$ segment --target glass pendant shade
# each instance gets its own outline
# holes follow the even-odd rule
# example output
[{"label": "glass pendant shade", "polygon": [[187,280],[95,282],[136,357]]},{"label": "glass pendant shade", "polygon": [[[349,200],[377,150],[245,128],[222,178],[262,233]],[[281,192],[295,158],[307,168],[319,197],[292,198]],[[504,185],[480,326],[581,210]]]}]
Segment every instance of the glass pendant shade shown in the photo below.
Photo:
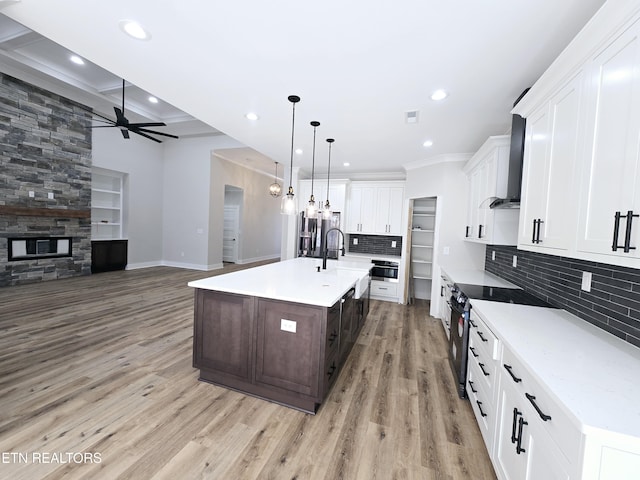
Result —
[{"label": "glass pendant shade", "polygon": [[316,205],[316,203],[313,195],[311,195],[311,197],[307,205],[305,215],[308,218],[314,218],[317,216],[318,212]]},{"label": "glass pendant shade", "polygon": [[290,183],[287,194],[283,197],[281,205],[281,213],[285,215],[295,215],[296,211],[294,195],[292,183],[293,164],[294,146],[295,113],[295,109],[296,103],[300,101],[300,96],[292,95],[287,98],[292,104],[292,119],[291,140],[290,163]]},{"label": "glass pendant shade", "polygon": [[282,187],[281,186],[277,181],[278,162],[275,162],[276,168],[276,170],[274,178],[274,183],[272,183],[269,187],[269,192],[272,197],[276,198],[281,196]]},{"label": "glass pendant shade", "polygon": [[289,187],[288,193],[282,198],[281,209],[281,213],[287,215],[295,215],[296,212],[294,195],[292,187]]}]

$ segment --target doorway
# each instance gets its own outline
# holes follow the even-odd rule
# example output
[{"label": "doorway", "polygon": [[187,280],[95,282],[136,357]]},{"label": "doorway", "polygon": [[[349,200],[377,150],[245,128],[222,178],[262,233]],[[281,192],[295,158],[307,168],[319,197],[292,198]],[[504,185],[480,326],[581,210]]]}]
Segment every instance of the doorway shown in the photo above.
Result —
[{"label": "doorway", "polygon": [[223,226],[223,249],[222,256],[223,262],[234,263],[238,263],[240,246],[240,220],[244,194],[243,189],[229,185],[225,185],[224,209]]}]

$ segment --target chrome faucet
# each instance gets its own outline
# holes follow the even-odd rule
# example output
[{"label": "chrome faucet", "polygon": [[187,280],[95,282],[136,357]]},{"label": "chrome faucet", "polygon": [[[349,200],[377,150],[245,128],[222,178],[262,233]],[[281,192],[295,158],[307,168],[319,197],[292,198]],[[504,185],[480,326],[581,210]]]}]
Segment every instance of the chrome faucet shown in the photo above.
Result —
[{"label": "chrome faucet", "polygon": [[343,257],[345,254],[345,237],[343,232],[338,228],[334,227],[327,230],[325,234],[324,242],[323,257],[323,261],[322,270],[326,270],[327,263],[328,247],[328,240],[327,242],[329,232],[333,231],[337,231],[341,234],[342,238],[342,246],[341,251]]}]

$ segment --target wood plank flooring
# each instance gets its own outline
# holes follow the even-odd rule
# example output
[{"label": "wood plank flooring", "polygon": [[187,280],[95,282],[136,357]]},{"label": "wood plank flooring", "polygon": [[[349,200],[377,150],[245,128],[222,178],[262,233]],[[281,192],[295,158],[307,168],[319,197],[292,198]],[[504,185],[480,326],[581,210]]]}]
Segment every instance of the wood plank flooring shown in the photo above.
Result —
[{"label": "wood plank flooring", "polygon": [[[426,301],[407,306],[372,300],[369,318],[327,401],[314,416],[198,381],[198,373],[192,366],[193,292],[185,283],[217,273],[161,267],[119,272],[0,289],[0,478],[18,479],[249,479],[385,479],[496,479],[468,401],[458,400],[446,354],[446,339],[439,320],[429,317]],[[230,265],[223,272],[244,267]]]}]

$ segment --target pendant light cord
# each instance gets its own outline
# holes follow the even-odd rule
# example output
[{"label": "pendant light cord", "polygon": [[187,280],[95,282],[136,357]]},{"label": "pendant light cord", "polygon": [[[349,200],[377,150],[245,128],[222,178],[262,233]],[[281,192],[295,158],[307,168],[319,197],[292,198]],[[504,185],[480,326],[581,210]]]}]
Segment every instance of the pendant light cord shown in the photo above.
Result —
[{"label": "pendant light cord", "polygon": [[329,139],[325,140],[329,143],[328,164],[327,183],[327,199],[326,201],[327,205],[330,205],[329,200],[329,193],[330,183],[329,185],[330,179],[330,170],[331,150],[332,144],[334,141],[334,139]]},{"label": "pendant light cord", "polygon": [[294,146],[294,140],[295,118],[295,110],[296,102],[299,101],[299,98],[293,99],[290,96],[289,99],[293,104],[292,117],[292,124],[291,145],[290,168],[290,182],[288,194],[291,194],[293,189],[292,186],[292,170],[293,166]]}]

